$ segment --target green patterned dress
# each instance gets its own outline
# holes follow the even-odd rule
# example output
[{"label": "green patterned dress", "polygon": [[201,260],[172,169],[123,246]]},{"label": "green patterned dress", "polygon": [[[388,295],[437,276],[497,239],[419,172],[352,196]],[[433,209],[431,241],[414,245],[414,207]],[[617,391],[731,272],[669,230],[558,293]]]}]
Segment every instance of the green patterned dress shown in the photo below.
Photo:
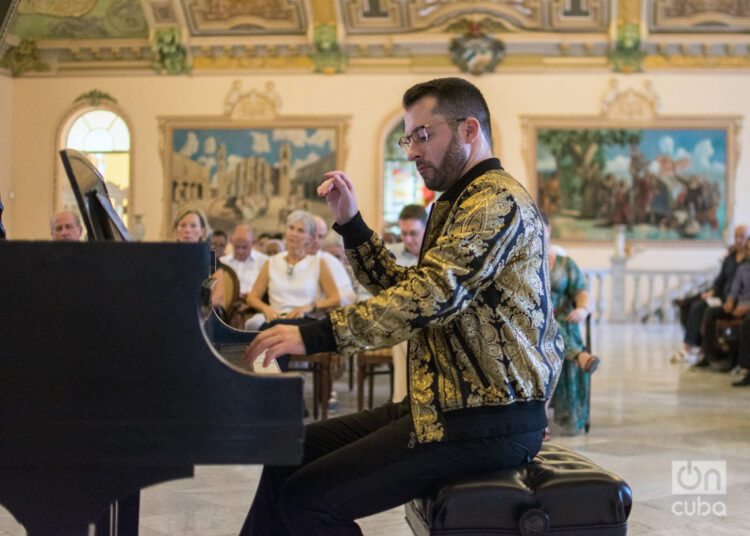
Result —
[{"label": "green patterned dress", "polygon": [[565,256],[557,255],[550,273],[552,298],[557,322],[565,345],[564,358],[559,380],[552,397],[550,405],[554,410],[554,422],[562,427],[563,433],[567,435],[577,435],[583,432],[589,413],[590,375],[582,371],[575,361],[578,354],[585,349],[581,335],[580,325],[566,322],[567,315],[576,308],[575,296],[581,291],[588,290],[581,271],[573,260]]}]

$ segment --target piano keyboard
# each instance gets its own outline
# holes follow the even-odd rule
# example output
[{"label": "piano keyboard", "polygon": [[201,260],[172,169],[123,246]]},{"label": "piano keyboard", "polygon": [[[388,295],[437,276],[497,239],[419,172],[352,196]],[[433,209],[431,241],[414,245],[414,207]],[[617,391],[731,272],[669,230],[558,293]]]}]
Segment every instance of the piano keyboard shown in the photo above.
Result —
[{"label": "piano keyboard", "polygon": [[270,363],[268,367],[263,367],[263,360],[265,356],[265,352],[258,356],[252,364],[247,363],[244,359],[244,355],[248,345],[244,343],[239,344],[215,344],[215,348],[220,355],[227,361],[238,368],[249,370],[258,374],[276,374],[281,372],[275,360]]}]

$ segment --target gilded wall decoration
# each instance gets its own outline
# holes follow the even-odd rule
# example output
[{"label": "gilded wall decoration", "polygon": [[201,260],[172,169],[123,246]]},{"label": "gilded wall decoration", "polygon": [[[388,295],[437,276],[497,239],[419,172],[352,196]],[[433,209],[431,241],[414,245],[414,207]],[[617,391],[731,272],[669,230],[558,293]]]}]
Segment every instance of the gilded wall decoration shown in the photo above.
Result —
[{"label": "gilded wall decoration", "polygon": [[26,72],[37,71],[49,71],[49,65],[41,60],[40,54],[36,44],[34,41],[24,39],[16,46],[9,47],[0,61],[0,67],[7,68],[15,78]]},{"label": "gilded wall decoration", "polygon": [[97,0],[25,0],[19,3],[18,12],[26,14],[35,14],[50,15],[58,17],[76,17],[81,16],[89,12],[95,7]]},{"label": "gilded wall decoration", "polygon": [[190,72],[190,66],[186,48],[182,43],[181,29],[177,27],[159,28],[154,33],[152,46],[153,56],[153,68],[158,75],[165,71],[166,74],[175,75]]},{"label": "gilded wall decoration", "polygon": [[627,21],[618,25],[617,30],[617,37],[614,50],[608,52],[608,57],[615,72],[622,72],[626,73],[642,71],[642,66],[646,53],[641,48],[641,30],[638,24]]},{"label": "gilded wall decoration", "polygon": [[609,2],[605,0],[553,0],[549,2],[542,0],[498,0],[491,2],[482,2],[481,8],[474,3],[460,0],[413,0],[405,2],[398,0],[338,0],[347,34],[408,33],[439,28],[465,16],[481,16],[502,20],[516,30],[543,30],[587,32],[606,32],[609,24]]},{"label": "gilded wall decoration", "polygon": [[649,28],[652,33],[688,32],[693,33],[745,33],[750,32],[750,0],[650,0],[647,13]]},{"label": "gilded wall decoration", "polygon": [[458,36],[451,41],[450,50],[454,62],[462,71],[478,75],[485,73],[493,72],[496,66],[503,60],[505,45],[499,40],[486,34],[481,23],[465,21],[450,26],[448,30],[463,30],[463,34]]},{"label": "gilded wall decoration", "polygon": [[345,57],[337,41],[336,27],[328,24],[324,24],[319,26],[315,29],[313,38],[315,51],[311,56],[314,63],[314,69],[316,73],[331,74],[343,72],[343,67],[345,63]]},{"label": "gilded wall decoration", "polygon": [[188,0],[186,14],[192,35],[219,35],[234,34],[255,35],[278,34],[305,34],[308,22],[303,0],[256,0],[251,2],[235,0]]}]

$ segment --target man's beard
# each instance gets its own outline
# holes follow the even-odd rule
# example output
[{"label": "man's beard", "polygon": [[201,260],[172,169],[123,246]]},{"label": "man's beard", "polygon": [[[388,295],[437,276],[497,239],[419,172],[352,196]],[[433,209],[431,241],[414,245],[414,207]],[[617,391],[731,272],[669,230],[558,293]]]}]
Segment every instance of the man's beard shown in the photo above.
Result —
[{"label": "man's beard", "polygon": [[457,132],[453,132],[450,143],[442,160],[438,166],[434,166],[432,163],[418,160],[415,162],[417,166],[428,166],[434,170],[433,176],[429,178],[422,177],[426,186],[431,190],[440,192],[444,192],[458,180],[468,160],[461,147]]}]

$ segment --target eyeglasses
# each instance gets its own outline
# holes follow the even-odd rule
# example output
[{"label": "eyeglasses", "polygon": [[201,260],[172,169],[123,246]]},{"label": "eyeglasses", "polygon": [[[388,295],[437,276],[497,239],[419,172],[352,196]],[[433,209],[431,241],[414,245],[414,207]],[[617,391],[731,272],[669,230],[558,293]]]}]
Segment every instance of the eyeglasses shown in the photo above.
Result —
[{"label": "eyeglasses", "polygon": [[427,130],[430,127],[445,124],[455,123],[457,124],[467,119],[468,118],[459,118],[461,119],[448,120],[430,124],[421,125],[412,130],[411,134],[400,138],[397,142],[404,152],[408,152],[412,143],[422,144],[430,140],[430,136]]}]

